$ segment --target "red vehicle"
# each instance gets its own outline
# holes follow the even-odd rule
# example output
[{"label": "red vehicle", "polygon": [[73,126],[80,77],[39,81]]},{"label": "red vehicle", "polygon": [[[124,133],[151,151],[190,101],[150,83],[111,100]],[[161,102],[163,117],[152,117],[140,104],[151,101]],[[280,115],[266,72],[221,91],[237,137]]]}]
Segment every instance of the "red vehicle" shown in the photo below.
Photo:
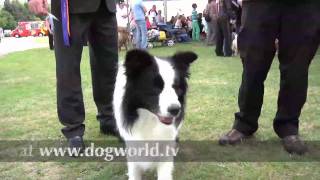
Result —
[{"label": "red vehicle", "polygon": [[18,38],[20,37],[37,36],[42,36],[47,35],[47,30],[46,30],[44,25],[44,21],[31,21],[29,22],[18,22],[18,26],[11,32],[11,36],[14,37]]}]

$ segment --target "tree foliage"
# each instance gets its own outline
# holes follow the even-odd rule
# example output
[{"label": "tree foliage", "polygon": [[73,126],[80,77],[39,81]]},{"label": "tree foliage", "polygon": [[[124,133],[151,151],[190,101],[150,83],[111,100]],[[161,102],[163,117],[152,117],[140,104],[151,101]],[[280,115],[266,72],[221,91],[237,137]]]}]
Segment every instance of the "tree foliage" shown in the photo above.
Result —
[{"label": "tree foliage", "polygon": [[24,21],[28,21],[43,20],[44,18],[45,17],[37,16],[35,15],[30,12],[28,8],[28,4],[26,3],[22,4],[17,0],[5,0],[4,3],[3,9],[1,10],[0,21],[0,27],[9,28],[9,26],[11,30],[13,28],[16,26],[17,22]]},{"label": "tree foliage", "polygon": [[15,0],[11,1],[9,0],[5,0],[4,5],[4,10],[8,11],[14,18],[17,22],[20,21],[26,21],[33,20],[37,17],[31,13],[28,9],[28,8],[27,4],[21,4],[19,1]]},{"label": "tree foliage", "polygon": [[15,28],[17,24],[13,16],[7,11],[2,9],[1,11],[0,9],[0,27],[4,28],[5,29],[13,29]]}]

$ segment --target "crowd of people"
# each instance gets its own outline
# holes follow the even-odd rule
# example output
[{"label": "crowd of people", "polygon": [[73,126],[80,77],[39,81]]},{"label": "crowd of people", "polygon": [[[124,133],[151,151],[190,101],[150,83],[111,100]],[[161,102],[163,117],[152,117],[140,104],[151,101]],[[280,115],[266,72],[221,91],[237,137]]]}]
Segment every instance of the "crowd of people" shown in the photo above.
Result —
[{"label": "crowd of people", "polygon": [[208,25],[208,44],[216,44],[216,49],[215,51],[217,56],[224,56],[228,57],[232,55],[234,50],[231,49],[232,44],[232,40],[237,41],[236,36],[232,36],[232,34],[239,34],[240,24],[241,26],[242,1],[236,0],[228,0],[224,1],[218,0],[209,0],[206,8],[204,14],[206,21]]},{"label": "crowd of people", "polygon": [[118,25],[120,30],[125,28],[132,33],[134,41],[133,42],[135,48],[146,49],[148,40],[147,35],[149,30],[155,29],[160,30],[164,30],[169,37],[173,37],[174,40],[178,42],[199,41],[204,41],[205,39],[207,46],[216,45],[216,54],[219,56],[231,56],[233,53],[231,49],[231,42],[234,37],[231,33],[238,33],[241,23],[241,2],[243,1],[237,0],[224,1],[216,0],[208,0],[208,3],[205,9],[199,13],[197,8],[198,8],[196,3],[189,6],[192,8],[192,13],[188,14],[178,11],[176,15],[171,17],[169,21],[166,20],[162,13],[162,11],[157,9],[156,5],[153,5],[151,9],[149,10],[145,7],[142,0],[135,0],[129,5],[121,1],[118,3],[117,14]]}]

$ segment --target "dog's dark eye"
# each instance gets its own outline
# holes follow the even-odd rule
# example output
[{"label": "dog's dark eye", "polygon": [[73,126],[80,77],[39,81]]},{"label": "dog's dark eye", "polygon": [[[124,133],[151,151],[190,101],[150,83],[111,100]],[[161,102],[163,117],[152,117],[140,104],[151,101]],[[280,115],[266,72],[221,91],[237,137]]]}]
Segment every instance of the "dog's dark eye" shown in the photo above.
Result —
[{"label": "dog's dark eye", "polygon": [[172,88],[176,90],[182,89],[177,85],[175,84],[171,86],[173,87]]},{"label": "dog's dark eye", "polygon": [[172,87],[176,92],[178,95],[182,95],[183,94],[183,90],[182,89],[179,85],[175,84],[173,85],[172,86]]},{"label": "dog's dark eye", "polygon": [[164,87],[164,83],[162,77],[159,75],[155,77],[153,81],[155,87],[161,89],[161,91]]}]

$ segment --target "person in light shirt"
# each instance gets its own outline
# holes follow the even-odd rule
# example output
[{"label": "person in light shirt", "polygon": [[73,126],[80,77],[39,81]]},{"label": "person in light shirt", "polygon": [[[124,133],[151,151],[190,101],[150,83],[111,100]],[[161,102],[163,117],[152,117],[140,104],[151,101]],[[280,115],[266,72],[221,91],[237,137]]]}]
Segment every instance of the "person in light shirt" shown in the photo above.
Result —
[{"label": "person in light shirt", "polygon": [[153,5],[152,8],[148,13],[149,19],[151,24],[156,24],[156,18],[158,14],[156,9],[156,5]]},{"label": "person in light shirt", "polygon": [[165,22],[164,17],[162,15],[162,11],[160,10],[158,10],[158,15],[156,17],[156,23],[159,24],[164,24]]},{"label": "person in light shirt", "polygon": [[128,11],[126,6],[127,6],[126,4],[122,3],[118,3],[117,8],[117,14],[116,12],[117,20],[118,28],[127,28],[128,22]]},{"label": "person in light shirt", "polygon": [[147,27],[145,17],[145,15],[147,11],[145,6],[144,5],[142,0],[135,0],[134,2],[133,0],[132,7],[133,15],[136,26],[135,40],[136,42],[136,48],[141,49],[146,49],[147,47]]}]

